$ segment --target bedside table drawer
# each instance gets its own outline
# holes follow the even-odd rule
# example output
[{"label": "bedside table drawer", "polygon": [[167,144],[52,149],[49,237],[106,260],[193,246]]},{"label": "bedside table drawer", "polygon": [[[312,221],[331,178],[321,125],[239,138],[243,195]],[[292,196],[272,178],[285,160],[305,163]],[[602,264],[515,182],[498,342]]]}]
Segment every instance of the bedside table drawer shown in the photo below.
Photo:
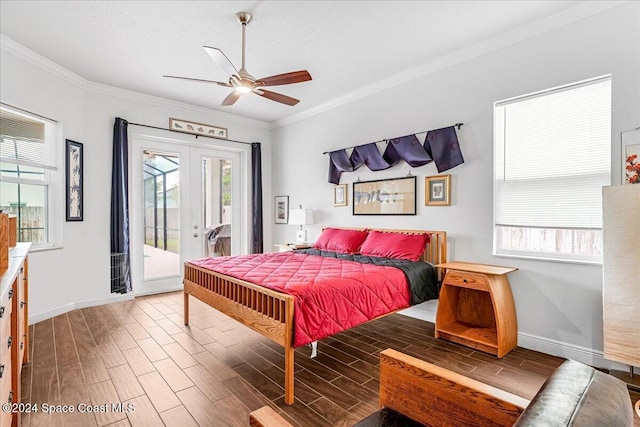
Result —
[{"label": "bedside table drawer", "polygon": [[445,277],[445,282],[449,285],[457,286],[472,289],[489,292],[489,287],[486,275],[452,270],[448,270]]}]

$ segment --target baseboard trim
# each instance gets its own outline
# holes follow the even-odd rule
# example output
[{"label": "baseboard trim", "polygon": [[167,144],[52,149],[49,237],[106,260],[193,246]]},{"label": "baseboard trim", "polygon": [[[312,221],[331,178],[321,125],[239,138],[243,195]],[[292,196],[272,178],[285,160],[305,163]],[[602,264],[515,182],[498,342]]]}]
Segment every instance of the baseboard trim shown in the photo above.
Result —
[{"label": "baseboard trim", "polygon": [[48,311],[31,316],[29,316],[29,325],[31,325],[77,309],[108,304],[118,302],[130,300],[134,299],[135,295],[121,295],[102,299],[71,303]]},{"label": "baseboard trim", "polygon": [[178,291],[183,291],[183,287],[181,283],[180,286],[172,287],[165,289],[156,290],[145,292],[134,293],[134,297],[138,297],[166,293]]},{"label": "baseboard trim", "polygon": [[567,343],[526,333],[518,332],[518,346],[528,349],[538,351],[543,353],[574,360],[594,367],[619,370],[628,371],[629,366],[605,359],[603,352],[585,347]]},{"label": "baseboard trim", "polygon": [[182,290],[182,286],[156,291],[152,291],[144,293],[132,293],[120,295],[102,299],[92,300],[72,303],[56,308],[52,310],[37,314],[29,317],[29,325],[37,323],[74,310],[124,301],[132,300],[136,297]]},{"label": "baseboard trim", "polygon": [[[616,362],[605,359],[603,352],[589,348],[559,341],[526,333],[518,332],[518,346],[524,348],[559,357],[575,360],[594,367],[624,371],[629,371],[629,366]],[[435,324],[435,314],[437,311],[437,300],[432,300],[416,306],[409,307],[409,308],[399,312],[400,314],[430,322]]]}]

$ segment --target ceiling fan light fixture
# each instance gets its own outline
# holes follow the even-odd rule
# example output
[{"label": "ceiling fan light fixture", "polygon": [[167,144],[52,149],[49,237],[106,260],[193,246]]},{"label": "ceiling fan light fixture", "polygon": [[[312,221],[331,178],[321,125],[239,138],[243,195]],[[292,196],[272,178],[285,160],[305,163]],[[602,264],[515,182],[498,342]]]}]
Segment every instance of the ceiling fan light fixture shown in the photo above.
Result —
[{"label": "ceiling fan light fixture", "polygon": [[235,87],[235,91],[239,93],[243,94],[251,92],[251,88],[247,86],[242,85],[238,85]]}]

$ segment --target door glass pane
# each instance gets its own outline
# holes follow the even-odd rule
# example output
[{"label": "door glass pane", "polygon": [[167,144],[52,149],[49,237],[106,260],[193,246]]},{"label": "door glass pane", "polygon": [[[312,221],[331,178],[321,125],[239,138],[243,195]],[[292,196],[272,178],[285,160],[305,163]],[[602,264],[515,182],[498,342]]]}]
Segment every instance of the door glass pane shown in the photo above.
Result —
[{"label": "door glass pane", "polygon": [[205,233],[204,255],[210,257],[231,255],[231,200],[232,190],[231,179],[232,161],[225,159],[204,157],[202,163],[202,169],[203,225]]},{"label": "door glass pane", "polygon": [[180,229],[179,194],[180,190],[179,173],[180,162],[178,155],[149,151],[145,151],[143,157],[143,188],[144,210],[144,280],[178,275],[181,273],[180,256]]}]

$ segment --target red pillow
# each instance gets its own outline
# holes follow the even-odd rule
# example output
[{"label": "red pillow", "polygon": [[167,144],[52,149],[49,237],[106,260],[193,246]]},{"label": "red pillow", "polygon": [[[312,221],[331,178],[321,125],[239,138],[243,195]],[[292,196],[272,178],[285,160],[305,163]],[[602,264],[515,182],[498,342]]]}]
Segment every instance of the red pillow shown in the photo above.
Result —
[{"label": "red pillow", "polygon": [[368,232],[366,231],[331,228],[325,228],[314,244],[314,248],[322,250],[344,253],[357,253],[362,243],[367,238]]},{"label": "red pillow", "polygon": [[371,231],[359,250],[362,255],[418,261],[422,259],[423,253],[426,245],[429,240],[429,234],[408,234],[385,232]]}]

